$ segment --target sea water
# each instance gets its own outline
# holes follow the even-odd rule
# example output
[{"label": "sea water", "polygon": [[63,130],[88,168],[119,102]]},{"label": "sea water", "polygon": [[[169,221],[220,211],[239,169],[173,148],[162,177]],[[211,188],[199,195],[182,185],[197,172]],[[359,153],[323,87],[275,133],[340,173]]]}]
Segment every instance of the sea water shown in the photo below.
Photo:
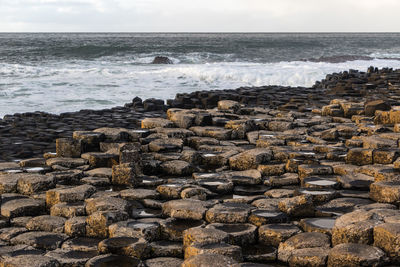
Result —
[{"label": "sea water", "polygon": [[[232,89],[244,86],[280,85],[289,86],[310,86],[330,73],[353,69],[364,71],[370,66],[400,68],[400,33],[394,33],[0,33],[0,118],[7,114],[37,111],[56,113],[75,111],[82,109],[102,109],[124,104],[131,101],[134,97],[170,99],[179,93],[201,90]],[[170,65],[155,65],[151,63],[155,56],[167,56],[174,62]]]}]

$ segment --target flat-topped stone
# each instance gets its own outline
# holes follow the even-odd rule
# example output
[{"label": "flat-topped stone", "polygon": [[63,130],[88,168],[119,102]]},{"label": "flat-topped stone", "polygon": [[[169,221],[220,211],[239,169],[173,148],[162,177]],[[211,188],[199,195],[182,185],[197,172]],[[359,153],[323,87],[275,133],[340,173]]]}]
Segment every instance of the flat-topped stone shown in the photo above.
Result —
[{"label": "flat-topped stone", "polygon": [[40,231],[36,231],[30,232],[23,233],[11,239],[10,243],[14,245],[21,244],[32,246],[32,247],[44,250],[52,250],[56,249],[60,247],[63,241],[65,241],[68,237],[67,235],[59,233],[55,233]]},{"label": "flat-topped stone", "polygon": [[257,148],[255,149],[248,150],[246,151],[238,154],[234,156],[229,159],[229,164],[232,169],[241,170],[253,169],[257,169],[258,165],[268,163],[272,158],[272,153],[269,149],[261,148]]},{"label": "flat-topped stone", "polygon": [[1,205],[1,215],[8,218],[12,218],[24,216],[35,216],[43,214],[45,207],[45,202],[40,200],[37,200],[29,198],[22,198],[20,199],[16,199],[8,201],[5,203]]},{"label": "flat-topped stone", "polygon": [[208,204],[202,201],[185,199],[186,200],[174,200],[166,202],[162,206],[163,214],[167,215],[173,218],[181,219],[202,220],[207,210]]},{"label": "flat-topped stone", "polygon": [[46,202],[47,206],[51,207],[53,205],[58,203],[65,202],[72,203],[82,201],[90,197],[96,190],[97,189],[93,186],[89,185],[81,185],[81,186],[56,189],[52,189],[47,191],[46,194]]},{"label": "flat-topped stone", "polygon": [[301,233],[293,236],[288,239],[284,242],[279,244],[278,255],[278,259],[284,262],[288,261],[292,255],[293,251],[298,249],[311,248],[326,248],[324,249],[330,248],[330,239],[327,235],[320,233],[313,232],[311,233]]},{"label": "flat-topped stone", "polygon": [[383,266],[385,261],[385,253],[381,249],[374,247],[362,244],[347,243],[345,244],[341,244],[334,247],[329,251],[328,259],[327,263],[329,267],[350,266]]}]

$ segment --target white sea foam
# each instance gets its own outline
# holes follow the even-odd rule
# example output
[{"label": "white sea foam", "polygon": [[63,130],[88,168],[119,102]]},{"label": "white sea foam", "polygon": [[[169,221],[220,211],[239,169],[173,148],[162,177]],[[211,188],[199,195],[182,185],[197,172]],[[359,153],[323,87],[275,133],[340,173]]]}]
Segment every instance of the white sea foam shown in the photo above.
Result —
[{"label": "white sea foam", "polygon": [[[86,108],[98,109],[111,107],[129,102],[136,96],[147,98],[153,97],[165,99],[174,98],[177,93],[216,89],[231,89],[246,86],[279,85],[288,86],[311,86],[318,80],[325,78],[326,74],[352,69],[365,70],[370,66],[400,68],[400,61],[388,59],[360,60],[340,63],[310,62],[299,61],[270,63],[228,62],[191,64],[177,63],[187,61],[173,58],[174,65],[155,65],[147,64],[153,57],[137,59],[140,64],[131,64],[130,60],[120,61],[108,61],[104,59],[92,61],[83,60],[66,62],[53,62],[38,66],[17,64],[0,63],[0,118],[6,114],[41,110],[54,113],[73,111]],[[194,57],[193,61],[198,60],[197,55],[188,55]]]}]

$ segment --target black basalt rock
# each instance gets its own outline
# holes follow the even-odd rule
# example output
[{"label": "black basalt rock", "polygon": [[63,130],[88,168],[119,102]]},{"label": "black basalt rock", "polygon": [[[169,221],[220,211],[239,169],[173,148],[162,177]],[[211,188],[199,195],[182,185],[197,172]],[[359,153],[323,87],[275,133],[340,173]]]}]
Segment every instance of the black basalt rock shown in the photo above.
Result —
[{"label": "black basalt rock", "polygon": [[172,59],[171,61],[168,57],[162,56],[156,56],[152,62],[152,64],[173,64]]}]

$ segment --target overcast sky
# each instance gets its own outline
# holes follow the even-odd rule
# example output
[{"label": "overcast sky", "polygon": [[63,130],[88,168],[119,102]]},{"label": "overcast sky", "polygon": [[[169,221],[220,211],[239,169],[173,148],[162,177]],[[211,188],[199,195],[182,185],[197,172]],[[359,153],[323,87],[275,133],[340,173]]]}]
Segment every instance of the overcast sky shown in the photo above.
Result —
[{"label": "overcast sky", "polygon": [[26,31],[33,32],[42,31],[58,31],[143,32],[155,31],[160,32],[257,32],[306,31],[362,31],[366,32],[377,31],[400,31],[400,0],[249,0],[0,0],[0,32]]}]

